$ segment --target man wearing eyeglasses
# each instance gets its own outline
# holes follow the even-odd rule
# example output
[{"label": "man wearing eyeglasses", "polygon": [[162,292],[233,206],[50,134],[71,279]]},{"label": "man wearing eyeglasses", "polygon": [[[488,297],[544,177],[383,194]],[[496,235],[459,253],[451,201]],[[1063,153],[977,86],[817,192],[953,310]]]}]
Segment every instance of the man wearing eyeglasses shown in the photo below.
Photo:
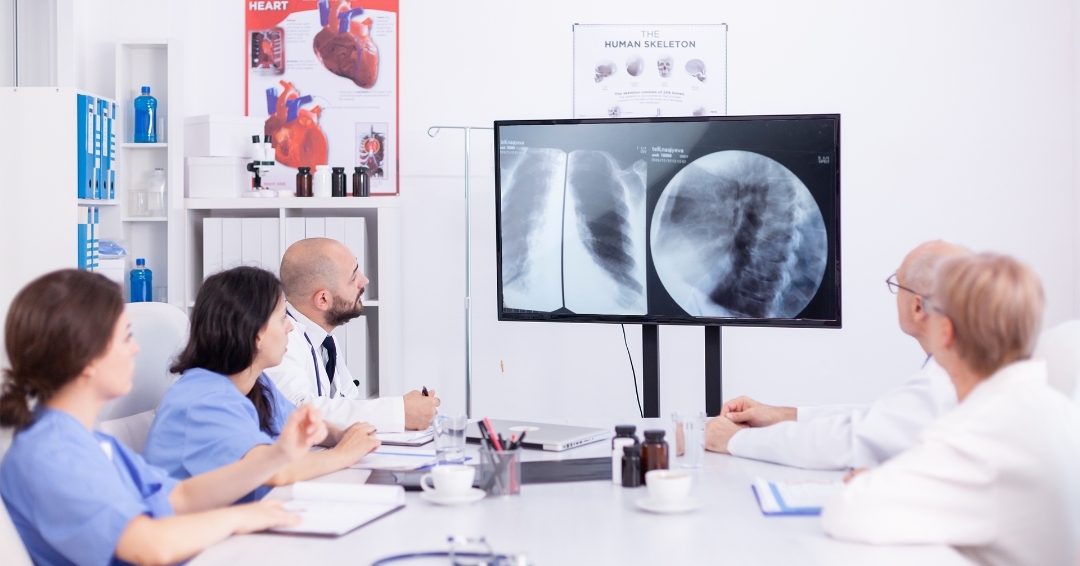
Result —
[{"label": "man wearing eyeglasses", "polygon": [[[765,405],[747,397],[740,397],[725,403],[719,416],[709,421],[706,428],[706,448],[716,452],[803,468],[835,470],[875,466],[910,447],[926,425],[957,405],[956,392],[946,372],[928,355],[922,369],[907,379],[903,385],[886,393],[874,403],[867,405],[841,405],[817,407],[780,407]],[[917,340],[926,352],[927,314],[924,309],[924,295],[931,290],[935,268],[944,258],[971,253],[965,248],[941,241],[934,241],[920,245],[906,256],[897,272],[886,280],[889,290],[895,294],[901,330]]]}]

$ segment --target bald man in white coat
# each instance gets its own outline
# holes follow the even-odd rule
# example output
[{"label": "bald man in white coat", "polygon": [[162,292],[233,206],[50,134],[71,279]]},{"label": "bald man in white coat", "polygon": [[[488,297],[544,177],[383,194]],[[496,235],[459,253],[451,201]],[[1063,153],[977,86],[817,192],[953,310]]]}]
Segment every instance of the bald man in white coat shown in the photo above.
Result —
[{"label": "bald man in white coat", "polygon": [[[712,451],[802,468],[836,470],[873,466],[885,461],[913,445],[924,427],[957,405],[956,392],[946,372],[928,355],[920,370],[908,378],[902,386],[888,392],[872,404],[792,408],[765,405],[747,397],[740,397],[725,403],[720,416],[708,421],[706,432],[706,448]],[[902,331],[918,340],[924,351],[928,351],[925,335],[928,314],[923,310],[923,296],[931,286],[934,267],[944,258],[969,253],[966,249],[941,241],[924,243],[908,254],[895,275],[888,280],[890,290],[897,294],[898,317]]]},{"label": "bald man in white coat", "polygon": [[285,252],[280,270],[287,301],[286,312],[293,325],[283,363],[265,371],[281,392],[297,406],[309,402],[321,410],[326,421],[342,429],[358,422],[369,422],[380,432],[396,432],[426,429],[430,424],[440,403],[432,390],[426,395],[414,390],[402,397],[384,397],[368,400],[361,396],[358,384],[341,358],[331,331],[362,314],[363,308],[360,298],[369,280],[360,271],[356,257],[342,243],[326,238],[311,238],[296,242]]}]

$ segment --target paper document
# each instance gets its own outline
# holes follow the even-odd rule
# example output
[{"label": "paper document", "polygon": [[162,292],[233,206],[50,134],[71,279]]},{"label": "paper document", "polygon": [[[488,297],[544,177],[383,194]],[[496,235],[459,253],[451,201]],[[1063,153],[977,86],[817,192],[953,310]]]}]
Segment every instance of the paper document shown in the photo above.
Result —
[{"label": "paper document", "polygon": [[278,532],[340,536],[404,507],[405,503],[404,489],[399,486],[298,482],[292,488],[293,500],[283,504],[286,510],[301,515],[303,521],[299,526],[275,528],[270,531]]},{"label": "paper document", "polygon": [[434,437],[434,430],[432,426],[427,429],[422,431],[388,432],[377,432],[376,437],[381,441],[383,445],[392,446],[420,446],[432,441]]},{"label": "paper document", "polygon": [[752,487],[758,500],[760,508],[765,515],[819,515],[825,503],[837,490],[843,487],[843,482],[806,481],[769,482],[758,477]]},{"label": "paper document", "polygon": [[433,451],[415,451],[404,448],[389,448],[380,448],[366,456],[351,466],[352,468],[374,470],[390,470],[401,471],[414,470],[434,465],[437,457]]}]

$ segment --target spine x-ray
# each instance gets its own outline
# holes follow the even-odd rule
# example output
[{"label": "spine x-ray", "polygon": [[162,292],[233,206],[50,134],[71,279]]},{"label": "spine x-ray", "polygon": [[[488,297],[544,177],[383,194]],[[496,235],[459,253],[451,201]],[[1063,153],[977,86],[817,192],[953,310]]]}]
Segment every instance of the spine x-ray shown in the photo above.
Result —
[{"label": "spine x-ray", "polygon": [[714,152],[697,159],[678,172],[664,189],[654,211],[651,228],[651,244],[654,267],[667,292],[689,315],[705,317],[794,318],[806,307],[817,292],[825,272],[828,249],[827,234],[821,211],[804,183],[785,166],[761,154],[746,151],[731,150]]},{"label": "spine x-ray", "polygon": [[623,167],[611,153],[601,151],[579,150],[568,153],[556,149],[531,148],[501,156],[502,202],[501,215],[504,304],[506,308],[548,312],[564,308],[577,314],[606,314],[645,315],[648,309],[646,282],[646,162],[640,159]]}]

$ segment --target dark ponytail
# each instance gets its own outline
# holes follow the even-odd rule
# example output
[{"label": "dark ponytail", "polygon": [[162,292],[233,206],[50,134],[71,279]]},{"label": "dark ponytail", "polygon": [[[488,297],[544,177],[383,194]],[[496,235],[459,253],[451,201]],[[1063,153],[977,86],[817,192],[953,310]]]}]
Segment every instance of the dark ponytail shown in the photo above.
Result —
[{"label": "dark ponytail", "polygon": [[0,426],[21,429],[32,423],[31,400],[41,403],[47,401],[58,391],[79,376],[91,362],[106,353],[124,307],[120,287],[100,274],[72,269],[49,273],[28,284],[13,299],[6,317],[4,342],[11,368],[3,370],[4,382],[0,399]]},{"label": "dark ponytail", "polygon": [[[284,297],[280,282],[272,273],[259,268],[243,266],[213,274],[204,281],[197,295],[191,317],[189,341],[170,370],[174,373],[181,373],[190,369],[201,368],[227,376],[238,374],[251,366],[257,356],[256,339]],[[260,429],[270,435],[278,435],[272,426],[275,405],[272,392],[259,379],[247,396],[255,407],[258,414]]]}]

